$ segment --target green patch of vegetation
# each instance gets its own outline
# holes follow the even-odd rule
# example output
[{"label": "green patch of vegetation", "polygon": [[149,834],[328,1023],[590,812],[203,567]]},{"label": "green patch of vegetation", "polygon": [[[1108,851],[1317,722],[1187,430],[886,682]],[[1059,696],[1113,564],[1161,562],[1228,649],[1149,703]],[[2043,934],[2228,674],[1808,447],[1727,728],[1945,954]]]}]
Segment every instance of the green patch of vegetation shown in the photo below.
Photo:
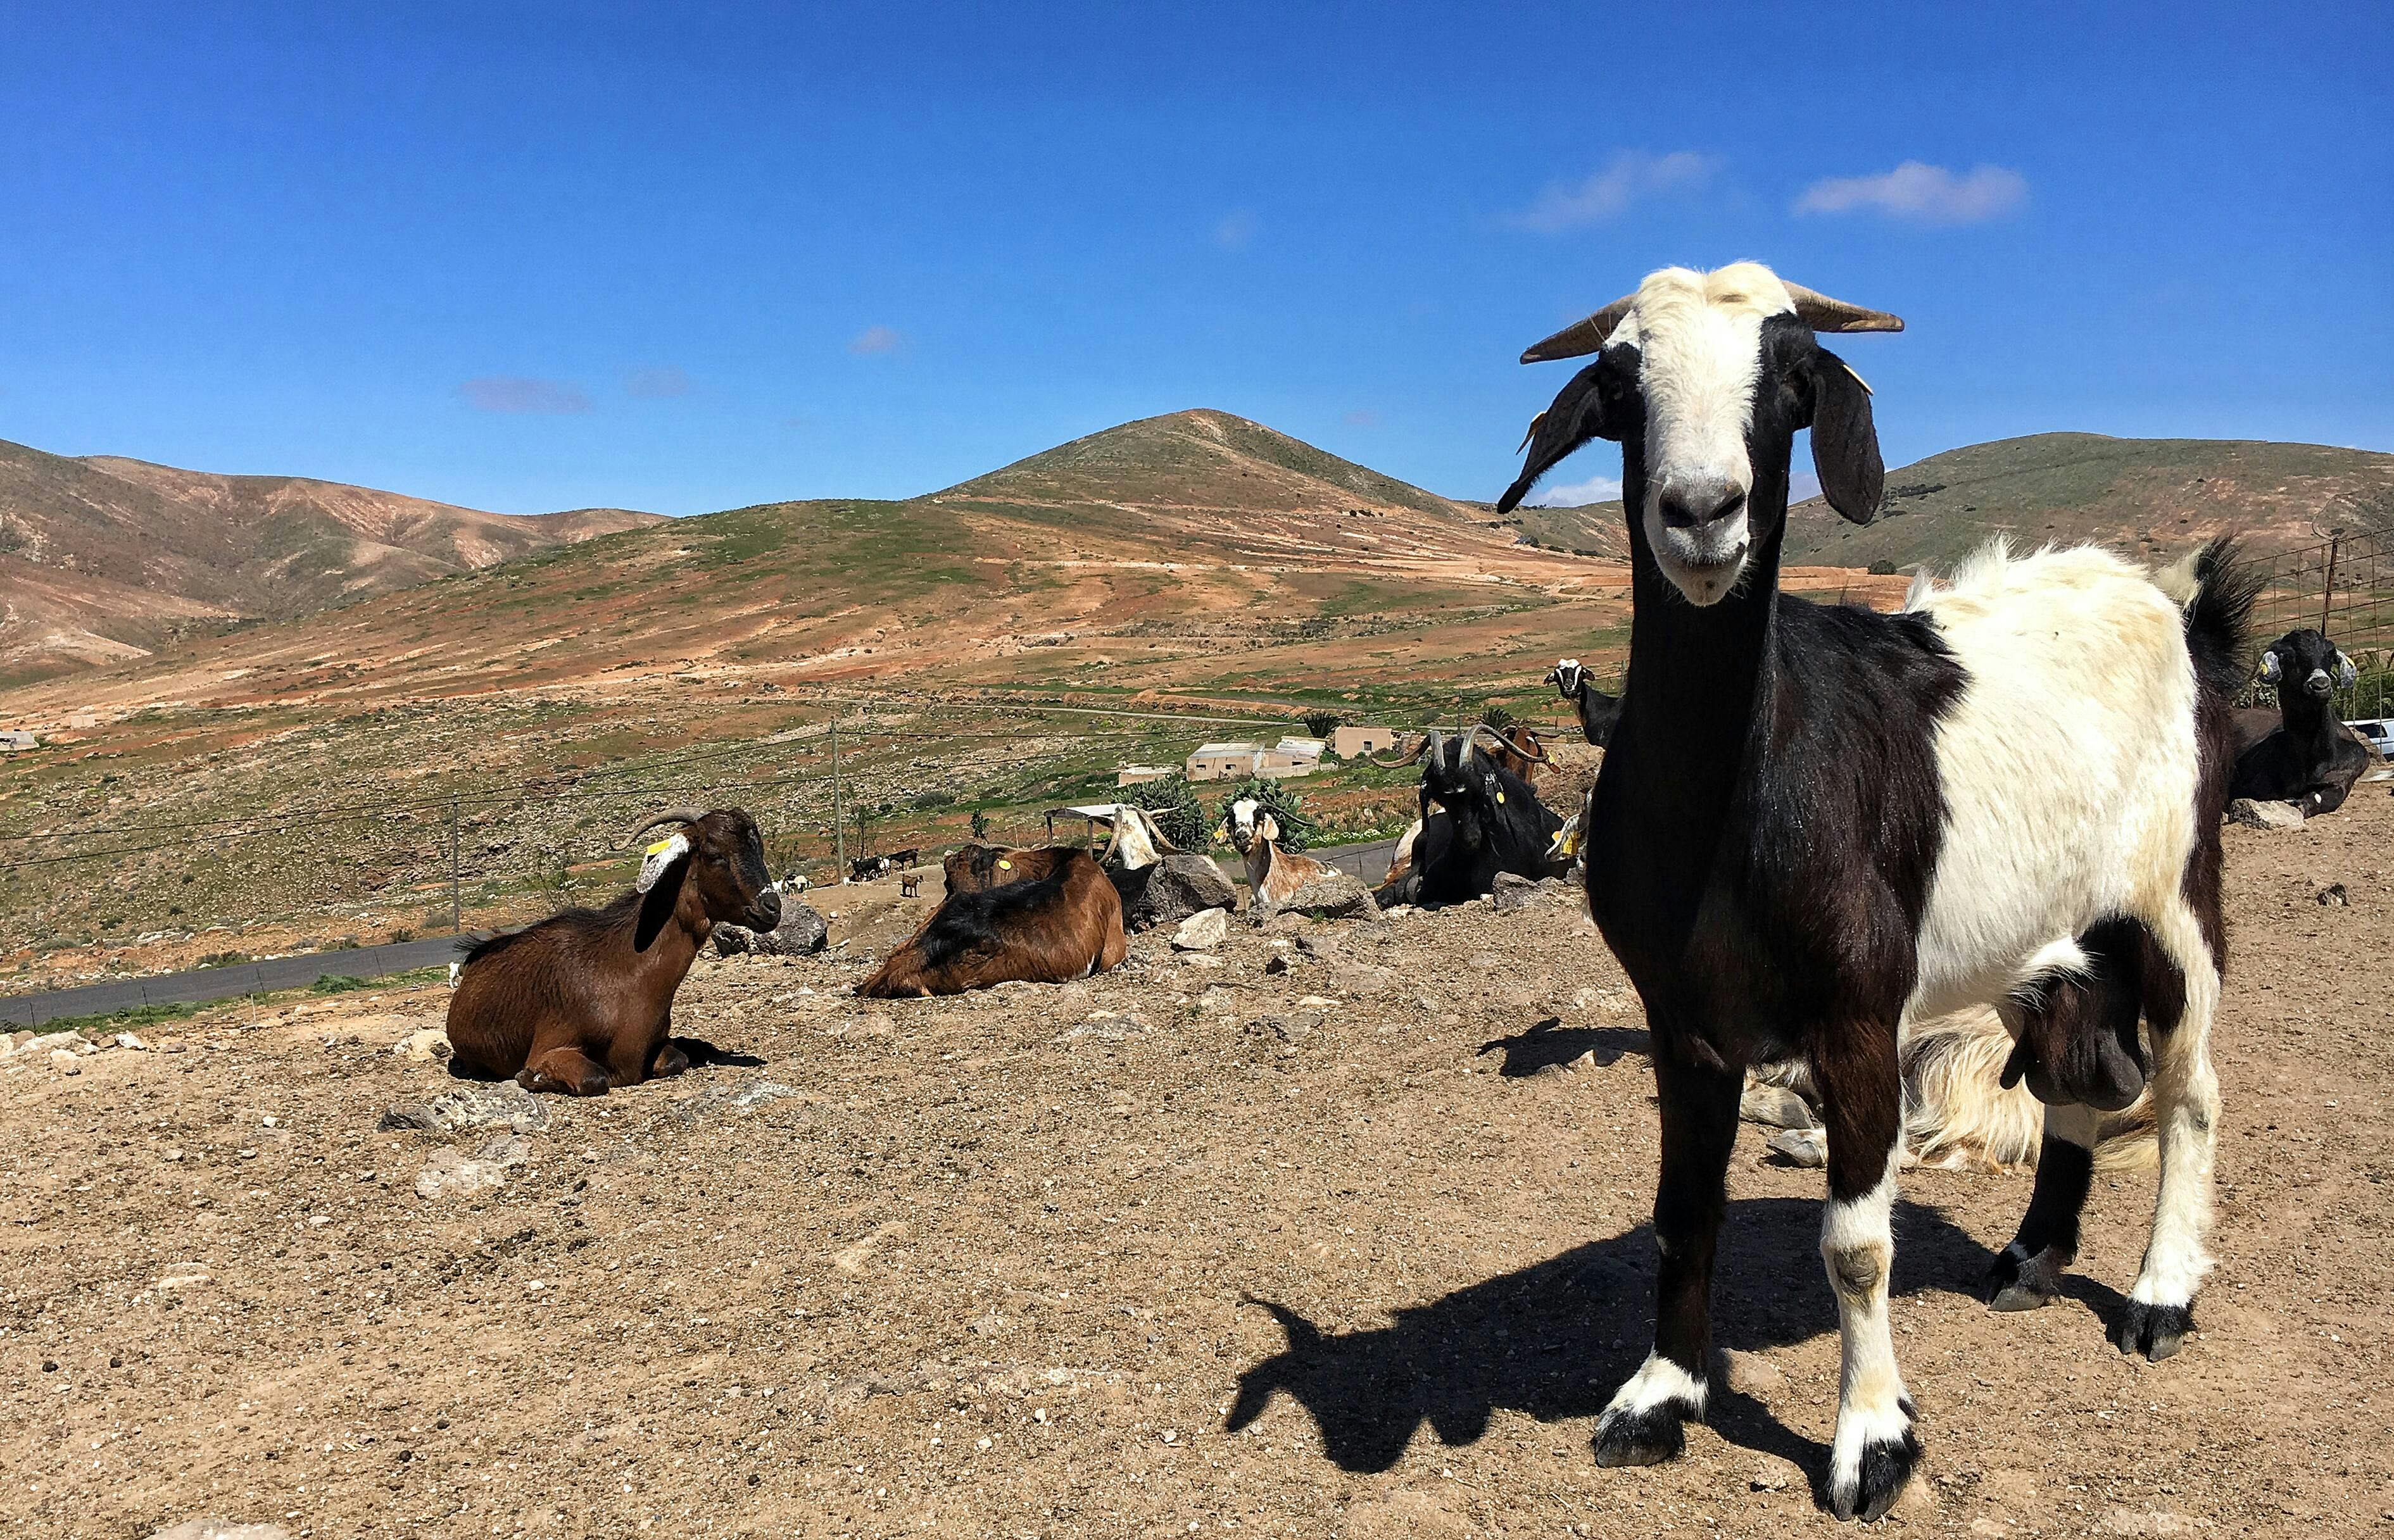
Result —
[{"label": "green patch of vegetation", "polygon": [[353,975],[329,974],[319,979],[308,987],[309,992],[318,995],[335,995],[371,987],[376,981]]}]

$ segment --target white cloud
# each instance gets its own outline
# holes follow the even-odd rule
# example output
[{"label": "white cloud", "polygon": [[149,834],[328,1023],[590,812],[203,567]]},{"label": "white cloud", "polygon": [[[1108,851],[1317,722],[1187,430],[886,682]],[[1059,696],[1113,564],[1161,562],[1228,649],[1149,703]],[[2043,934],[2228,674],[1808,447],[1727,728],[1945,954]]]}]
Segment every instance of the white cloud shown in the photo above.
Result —
[{"label": "white cloud", "polygon": [[1580,483],[1546,487],[1526,499],[1534,506],[1554,507],[1576,507],[1593,503],[1614,501],[1621,497],[1623,485],[1619,478],[1598,476]]},{"label": "white cloud", "polygon": [[1259,228],[1259,220],[1253,211],[1241,209],[1228,214],[1215,225],[1212,234],[1213,243],[1226,251],[1243,251],[1253,241]]},{"label": "white cloud", "polygon": [[1963,175],[1918,161],[1906,161],[1889,172],[1873,176],[1825,178],[1810,184],[1796,200],[1793,210],[1798,214],[1836,215],[1869,209],[1921,224],[1961,225],[1988,221],[2018,210],[2028,199],[2028,183],[2017,171],[1984,163]]},{"label": "white cloud", "polygon": [[880,324],[869,326],[848,344],[848,351],[856,356],[886,355],[897,351],[904,346],[906,338],[894,328]]},{"label": "white cloud", "polygon": [[1607,220],[1626,211],[1634,202],[1654,194],[1698,186],[1709,178],[1718,163],[1714,158],[1686,150],[1662,154],[1627,150],[1616,152],[1601,169],[1577,183],[1552,183],[1530,208],[1511,217],[1514,226],[1543,234],[1555,234]]},{"label": "white cloud", "polygon": [[513,376],[488,376],[469,379],[459,387],[462,395],[478,410],[500,413],[572,414],[590,411],[592,403],[582,388],[568,383]]},{"label": "white cloud", "polygon": [[667,366],[633,371],[625,376],[624,386],[627,394],[639,398],[669,398],[690,396],[695,388],[692,380],[684,371],[677,367]]}]

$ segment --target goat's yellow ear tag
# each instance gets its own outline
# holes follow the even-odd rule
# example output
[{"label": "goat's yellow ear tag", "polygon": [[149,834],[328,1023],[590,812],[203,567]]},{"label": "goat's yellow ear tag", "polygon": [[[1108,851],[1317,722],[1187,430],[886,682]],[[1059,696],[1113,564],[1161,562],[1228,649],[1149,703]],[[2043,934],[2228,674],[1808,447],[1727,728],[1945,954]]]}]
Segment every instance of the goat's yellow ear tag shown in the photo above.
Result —
[{"label": "goat's yellow ear tag", "polygon": [[673,842],[673,838],[669,837],[654,842],[645,847],[644,855],[657,855],[666,851]]},{"label": "goat's yellow ear tag", "polygon": [[1501,804],[1505,803],[1506,799],[1505,795],[1500,790],[1496,795],[1496,802]]},{"label": "goat's yellow ear tag", "polygon": [[996,863],[999,869],[1012,870],[1012,863],[1008,860],[1002,859]]}]

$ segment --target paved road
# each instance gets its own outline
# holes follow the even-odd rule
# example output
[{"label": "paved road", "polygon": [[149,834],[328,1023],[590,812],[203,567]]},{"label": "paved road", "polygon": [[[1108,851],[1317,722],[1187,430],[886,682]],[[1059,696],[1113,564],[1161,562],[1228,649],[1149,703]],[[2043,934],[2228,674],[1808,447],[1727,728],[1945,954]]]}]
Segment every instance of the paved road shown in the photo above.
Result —
[{"label": "paved road", "polygon": [[[251,994],[307,987],[328,976],[378,978],[449,962],[457,956],[455,938],[444,935],[407,942],[99,983],[70,988],[0,999],[0,1028],[35,1028],[56,1019],[129,1011],[148,1005],[206,1003]],[[1385,876],[1397,842],[1385,840],[1308,853],[1374,885]],[[1237,860],[1225,858],[1219,864],[1234,882],[1244,875]]]}]

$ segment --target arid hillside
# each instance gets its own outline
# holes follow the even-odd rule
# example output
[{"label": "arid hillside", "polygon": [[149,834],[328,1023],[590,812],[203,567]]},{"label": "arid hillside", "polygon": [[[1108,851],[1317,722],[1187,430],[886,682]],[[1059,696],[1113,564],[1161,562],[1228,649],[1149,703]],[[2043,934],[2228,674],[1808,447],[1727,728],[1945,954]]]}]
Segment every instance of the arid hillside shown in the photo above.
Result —
[{"label": "arid hillside", "polygon": [[175,640],[255,617],[292,615],[483,567],[559,544],[656,522],[660,516],[617,509],[588,509],[527,516],[497,515],[358,487],[291,476],[213,475],[113,457],[68,458],[0,440],[0,681],[31,679],[103,662],[140,659]]}]

